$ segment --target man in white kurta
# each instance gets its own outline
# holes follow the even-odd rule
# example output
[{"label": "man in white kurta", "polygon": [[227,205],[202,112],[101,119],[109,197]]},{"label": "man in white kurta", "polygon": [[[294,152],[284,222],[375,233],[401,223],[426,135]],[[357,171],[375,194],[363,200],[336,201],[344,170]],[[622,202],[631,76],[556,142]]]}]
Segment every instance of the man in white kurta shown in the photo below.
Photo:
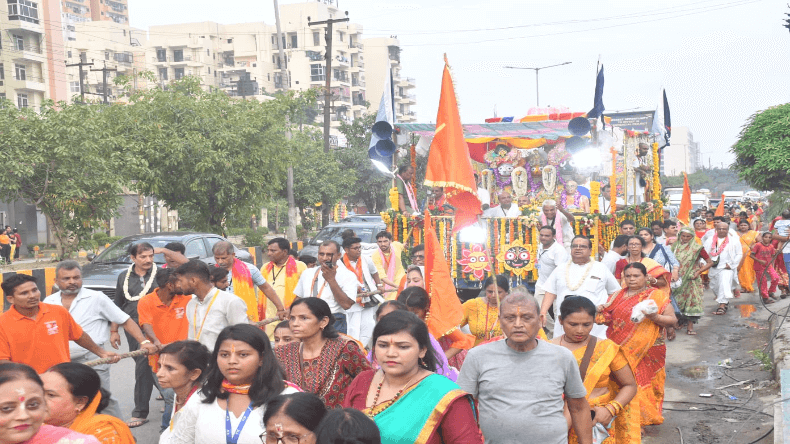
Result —
[{"label": "man in white kurta", "polygon": [[737,268],[741,261],[743,253],[741,244],[737,236],[729,235],[729,225],[725,222],[718,221],[715,226],[715,236],[703,236],[703,246],[715,264],[709,271],[711,289],[713,290],[720,309],[726,310],[728,300],[733,298],[734,277],[737,273]]},{"label": "man in white kurta", "polygon": [[[714,228],[708,230],[701,239],[702,245],[708,247],[711,243],[713,238],[717,236],[717,232],[716,227],[718,223],[723,221],[728,224],[728,236],[732,238],[737,239],[740,243],[740,238],[735,230],[730,227],[728,220],[721,216],[716,216],[713,220],[713,224]],[[736,296],[740,288],[740,283],[737,271],[732,273],[733,291]]]},{"label": "man in white kurta", "polygon": [[[559,322],[560,306],[566,296],[574,295],[583,296],[591,300],[596,307],[606,303],[611,295],[621,288],[613,274],[602,264],[590,258],[592,241],[582,236],[575,236],[571,243],[571,260],[559,265],[552,273],[544,284],[545,294],[540,313],[545,316],[552,305],[555,313],[554,337],[558,337],[565,332]],[[591,334],[602,339],[606,338],[606,325],[594,325]]]},{"label": "man in white kurta", "polygon": [[379,303],[383,301],[383,285],[380,280],[377,270],[370,257],[362,255],[362,242],[360,238],[354,237],[343,240],[344,256],[337,262],[338,267],[344,267],[356,276],[358,288],[356,302],[352,308],[357,308],[346,310],[348,327],[347,334],[357,339],[364,344],[368,344],[372,337],[372,333],[375,326],[375,314]]},{"label": "man in white kurta", "polygon": [[563,208],[558,206],[556,201],[552,200],[545,200],[542,209],[540,216],[540,222],[542,226],[548,225],[555,229],[555,237],[556,241],[563,245],[563,246],[569,254],[571,242],[575,234],[572,225],[574,221],[574,215]]},{"label": "man in white kurta", "polygon": [[503,192],[499,193],[498,197],[500,205],[490,208],[486,210],[483,217],[488,218],[515,218],[521,215],[521,211],[519,207],[513,204],[513,199],[510,193],[504,190]]},{"label": "man in white kurta", "polygon": [[538,270],[538,279],[535,286],[535,297],[539,304],[542,303],[545,293],[544,285],[548,278],[557,267],[559,265],[567,262],[569,258],[565,249],[561,243],[556,242],[554,228],[550,226],[542,226],[539,231],[539,238],[538,257],[536,265]]}]

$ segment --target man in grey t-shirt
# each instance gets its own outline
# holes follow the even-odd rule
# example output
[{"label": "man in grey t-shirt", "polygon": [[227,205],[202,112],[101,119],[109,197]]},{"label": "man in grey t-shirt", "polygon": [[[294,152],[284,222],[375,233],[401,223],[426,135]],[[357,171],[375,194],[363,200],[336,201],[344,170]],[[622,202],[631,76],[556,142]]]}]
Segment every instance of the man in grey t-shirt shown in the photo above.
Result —
[{"label": "man in grey t-shirt", "polygon": [[563,394],[570,410],[573,428],[582,444],[592,444],[592,427],[590,407],[586,399],[586,393],[576,360],[568,349],[535,339],[543,323],[536,300],[525,291],[515,290],[501,301],[499,321],[507,339],[476,347],[469,352],[457,382],[461,388],[474,396],[478,401],[480,427],[485,437],[486,444],[535,443],[548,444],[566,444],[568,439],[567,423],[563,413]]}]

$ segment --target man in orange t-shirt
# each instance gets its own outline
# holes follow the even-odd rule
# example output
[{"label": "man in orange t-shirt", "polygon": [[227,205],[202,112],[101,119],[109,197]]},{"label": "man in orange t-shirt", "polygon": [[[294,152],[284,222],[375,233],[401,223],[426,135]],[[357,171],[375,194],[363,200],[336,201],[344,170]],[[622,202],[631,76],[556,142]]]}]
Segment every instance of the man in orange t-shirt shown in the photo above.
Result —
[{"label": "man in orange t-shirt", "polygon": [[0,230],[0,258],[4,259],[7,263],[11,262],[10,254],[11,246],[10,239],[5,230]]},{"label": "man in orange t-shirt", "polygon": [[113,358],[116,363],[118,359],[118,354],[100,348],[82,329],[74,320],[66,309],[61,306],[41,303],[41,295],[34,277],[18,273],[2,283],[2,290],[7,301],[12,304],[11,308],[0,316],[0,363],[7,361],[26,364],[34,368],[37,373],[43,373],[54,365],[70,361],[69,342],[71,340],[102,358]]}]

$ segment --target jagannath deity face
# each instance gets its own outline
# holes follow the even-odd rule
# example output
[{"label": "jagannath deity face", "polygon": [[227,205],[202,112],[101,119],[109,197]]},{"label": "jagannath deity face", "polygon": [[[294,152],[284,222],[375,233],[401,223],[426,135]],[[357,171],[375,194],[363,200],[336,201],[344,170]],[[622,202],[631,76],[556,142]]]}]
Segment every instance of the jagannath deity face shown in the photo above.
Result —
[{"label": "jagannath deity face", "polygon": [[485,276],[485,271],[491,271],[491,261],[483,245],[475,244],[469,249],[462,249],[462,257],[458,262],[459,264],[464,265],[463,272],[473,274],[478,280],[482,280]]},{"label": "jagannath deity face", "polygon": [[497,167],[499,174],[499,175],[505,177],[509,177],[514,169],[514,166],[511,164],[502,164]]},{"label": "jagannath deity face", "polygon": [[507,250],[504,257],[506,264],[512,268],[519,269],[524,267],[528,265],[530,260],[530,255],[529,251],[525,248],[520,246],[514,246]]}]

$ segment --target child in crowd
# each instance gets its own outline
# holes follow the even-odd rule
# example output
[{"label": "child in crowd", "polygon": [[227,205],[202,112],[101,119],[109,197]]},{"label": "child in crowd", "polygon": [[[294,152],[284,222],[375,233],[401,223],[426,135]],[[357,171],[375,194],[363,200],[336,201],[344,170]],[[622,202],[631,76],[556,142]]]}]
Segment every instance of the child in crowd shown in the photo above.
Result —
[{"label": "child in crowd", "polygon": [[210,279],[213,285],[220,290],[226,291],[229,286],[228,279],[228,271],[221,267],[213,267],[210,271]]},{"label": "child in crowd", "polygon": [[285,320],[278,323],[275,328],[273,335],[274,335],[274,345],[277,346],[285,345],[285,344],[293,342],[297,342],[297,340],[294,336],[292,330],[291,332],[289,321]]},{"label": "child in crowd", "polygon": [[301,255],[298,260],[304,263],[307,267],[308,268],[312,268],[316,267],[317,263],[317,259],[315,257],[308,255]]},{"label": "child in crowd", "polygon": [[[759,240],[752,248],[750,255],[754,260],[754,270],[759,287],[760,295],[764,300],[769,300],[773,295],[779,282],[779,276],[773,266],[773,261],[776,250],[772,243],[772,232],[764,232]],[[771,285],[769,290],[767,281],[768,275],[770,275]]]}]

